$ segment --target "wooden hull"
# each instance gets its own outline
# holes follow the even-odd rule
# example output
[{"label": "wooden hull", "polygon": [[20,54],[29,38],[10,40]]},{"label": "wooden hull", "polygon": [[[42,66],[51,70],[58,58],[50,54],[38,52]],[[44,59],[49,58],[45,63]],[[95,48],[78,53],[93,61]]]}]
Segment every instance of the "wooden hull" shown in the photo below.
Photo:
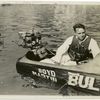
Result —
[{"label": "wooden hull", "polygon": [[90,65],[90,66],[87,64],[75,66],[64,66],[49,64],[44,63],[30,60],[29,59],[28,60],[25,56],[21,58],[17,61],[16,66],[17,72],[22,75],[30,77],[35,79],[39,79],[39,78],[43,80],[43,82],[47,83],[47,82],[51,83],[49,85],[53,83],[55,87],[60,87],[64,85],[65,84],[70,87],[74,88],[74,89],[88,93],[90,93],[94,95],[100,95],[100,68],[99,68],[100,66],[96,66]]}]

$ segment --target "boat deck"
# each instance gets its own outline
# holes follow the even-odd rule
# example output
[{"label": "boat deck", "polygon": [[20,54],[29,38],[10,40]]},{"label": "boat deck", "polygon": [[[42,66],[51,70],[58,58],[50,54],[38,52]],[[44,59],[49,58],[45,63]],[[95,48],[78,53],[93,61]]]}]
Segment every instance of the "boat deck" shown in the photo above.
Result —
[{"label": "boat deck", "polygon": [[93,74],[100,75],[100,66],[97,64],[93,65],[95,64],[91,62],[92,63],[87,63],[82,65],[78,65],[74,66],[76,65],[72,66],[59,65],[49,64],[37,61],[33,61],[28,59],[25,57],[24,57],[19,61],[21,62],[30,64],[34,64],[43,66],[47,67],[45,66],[49,67],[61,69],[75,71],[85,73]]}]

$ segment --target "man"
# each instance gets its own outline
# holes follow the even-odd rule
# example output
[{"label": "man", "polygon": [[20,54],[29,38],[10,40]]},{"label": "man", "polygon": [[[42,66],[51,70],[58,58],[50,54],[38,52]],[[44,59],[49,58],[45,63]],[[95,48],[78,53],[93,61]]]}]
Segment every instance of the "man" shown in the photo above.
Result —
[{"label": "man", "polygon": [[86,34],[86,29],[84,25],[79,23],[77,25],[76,23],[73,27],[75,34],[74,32],[74,36],[72,36],[67,39],[66,40],[58,49],[55,56],[54,57],[50,59],[46,59],[40,62],[45,62],[55,64],[55,63],[63,65],[74,65],[81,64],[87,62],[92,59],[96,57],[100,52],[100,50],[98,46],[96,41],[92,38]]}]

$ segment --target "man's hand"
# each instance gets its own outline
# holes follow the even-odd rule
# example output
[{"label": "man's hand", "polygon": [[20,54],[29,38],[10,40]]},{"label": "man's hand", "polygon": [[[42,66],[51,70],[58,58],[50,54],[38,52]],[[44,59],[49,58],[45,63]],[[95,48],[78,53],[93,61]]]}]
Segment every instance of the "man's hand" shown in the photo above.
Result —
[{"label": "man's hand", "polygon": [[88,63],[89,61],[90,60],[86,60],[78,62],[78,65]]}]

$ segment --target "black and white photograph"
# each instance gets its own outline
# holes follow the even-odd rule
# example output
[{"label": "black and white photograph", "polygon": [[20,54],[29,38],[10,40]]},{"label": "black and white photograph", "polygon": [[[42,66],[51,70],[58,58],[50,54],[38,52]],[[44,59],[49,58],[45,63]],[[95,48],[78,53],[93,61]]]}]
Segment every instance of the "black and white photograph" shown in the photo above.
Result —
[{"label": "black and white photograph", "polygon": [[26,96],[24,95],[33,96],[64,96],[100,96],[100,3],[81,3],[75,2],[77,3],[69,2],[40,2],[21,2],[17,2],[10,3],[12,2],[0,2],[0,95],[19,95]]}]

